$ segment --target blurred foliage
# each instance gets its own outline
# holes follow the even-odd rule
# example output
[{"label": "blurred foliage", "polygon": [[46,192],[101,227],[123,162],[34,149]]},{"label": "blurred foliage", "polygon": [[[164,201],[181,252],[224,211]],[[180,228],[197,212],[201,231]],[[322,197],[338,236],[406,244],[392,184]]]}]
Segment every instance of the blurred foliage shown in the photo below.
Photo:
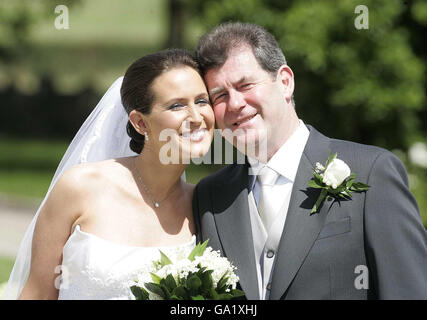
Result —
[{"label": "blurred foliage", "polygon": [[[17,0],[0,0],[0,7],[0,65],[6,63],[19,59],[25,53],[25,49],[29,48],[29,36],[31,28],[39,21],[44,19],[53,13],[56,6],[59,4],[57,0]],[[81,2],[81,0],[67,1],[67,6],[73,6]]]},{"label": "blurred foliage", "polygon": [[2,133],[17,137],[24,137],[58,139],[71,139],[80,127],[82,123],[99,100],[98,94],[89,88],[73,94],[61,94],[56,91],[50,78],[41,77],[39,89],[35,94],[25,94],[12,87],[0,90],[0,98],[2,102],[2,107],[0,107],[0,125]]},{"label": "blurred foliage", "polygon": [[[353,0],[290,1],[274,0],[158,0],[129,0],[125,2],[116,0],[67,1],[66,5],[70,8],[70,29],[65,31],[54,30],[56,0],[0,0],[0,87],[14,85],[21,92],[33,93],[44,90],[42,79],[51,84],[54,90],[64,93],[74,93],[93,86],[99,96],[121,74],[132,61],[146,53],[162,49],[168,38],[168,10],[176,10],[184,14],[180,19],[185,25],[185,47],[194,46],[201,33],[223,21],[238,20],[260,24],[275,35],[285,53],[296,78],[295,99],[299,116],[329,136],[382,146],[391,149],[399,148],[406,151],[413,141],[425,140],[427,129],[426,84],[425,73],[426,69],[427,45],[424,39],[427,31],[427,3],[421,0],[369,0],[364,3],[369,9],[369,30],[357,30],[353,24],[358,14],[353,12],[359,1]],[[70,123],[80,123],[87,113],[79,111],[70,119]],[[31,116],[45,105],[26,109]],[[59,136],[69,138],[75,126],[69,126],[70,131]],[[76,97],[75,107],[81,111],[84,107],[77,104],[83,100]],[[60,101],[53,101],[51,105],[62,106]],[[5,106],[16,107],[3,99]],[[87,111],[94,106],[90,103],[86,103]],[[57,111],[66,117],[70,113]],[[46,125],[54,126],[55,120]],[[47,128],[44,132],[55,131]],[[34,99],[37,103],[45,101]]]},{"label": "blurred foliage", "polygon": [[[99,94],[103,93],[114,80],[121,76],[132,62],[143,55],[161,49],[167,38],[167,27],[166,0],[99,0],[81,1],[69,0],[61,2],[54,0],[0,0],[0,15],[5,18],[0,20],[0,51],[5,52],[4,59],[0,57],[0,87],[13,86],[23,93],[33,93],[40,89],[40,79],[49,77],[57,92],[71,94],[92,86]],[[56,29],[54,23],[59,14],[54,11],[58,4],[65,4],[69,10],[69,29],[63,30]],[[20,16],[24,16],[20,36],[15,30]]]},{"label": "blurred foliage", "polygon": [[336,1],[332,0],[312,1],[252,0],[209,0],[201,2],[194,0],[191,6],[202,20],[206,30],[222,22],[231,21],[249,22],[259,24],[274,34],[286,56],[288,63],[294,71],[296,81],[295,94],[297,112],[302,119],[316,127],[329,136],[382,146],[390,149],[401,148],[405,150],[415,140],[424,139],[427,129],[421,120],[426,118],[426,82],[425,75],[427,46],[424,41],[427,22],[427,3],[420,1],[382,0],[370,0],[363,3],[369,10],[369,30],[356,30],[354,23],[357,16],[355,9],[361,2],[352,0]]},{"label": "blurred foliage", "polygon": [[427,228],[427,168],[419,166],[412,162],[408,154],[403,152],[399,150],[392,150],[400,159],[404,164],[407,170],[410,190],[414,196],[417,201],[421,214],[424,226]]},{"label": "blurred foliage", "polygon": [[423,0],[414,0],[411,9],[411,13],[416,21],[425,26],[427,26],[427,3]]},{"label": "blurred foliage", "polygon": [[163,34],[165,30],[165,1],[137,0],[127,0],[125,6],[121,0],[65,1],[69,11],[69,30],[56,30],[54,22],[58,15],[55,11],[58,2],[53,0],[18,0],[0,0],[0,51],[5,53],[0,60],[0,132],[11,136],[70,140],[111,83],[125,72],[130,63],[148,52],[157,51],[166,38]]}]

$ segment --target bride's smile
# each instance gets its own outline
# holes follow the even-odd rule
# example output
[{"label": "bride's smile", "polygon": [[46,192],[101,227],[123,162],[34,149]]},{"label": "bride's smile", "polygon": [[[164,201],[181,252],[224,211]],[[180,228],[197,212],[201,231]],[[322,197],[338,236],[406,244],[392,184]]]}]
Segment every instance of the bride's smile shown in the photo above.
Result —
[{"label": "bride's smile", "polygon": [[200,128],[202,129],[198,129],[182,133],[181,136],[183,139],[187,139],[191,141],[192,142],[198,142],[203,141],[206,136],[206,135],[208,132],[208,130],[204,128]]}]

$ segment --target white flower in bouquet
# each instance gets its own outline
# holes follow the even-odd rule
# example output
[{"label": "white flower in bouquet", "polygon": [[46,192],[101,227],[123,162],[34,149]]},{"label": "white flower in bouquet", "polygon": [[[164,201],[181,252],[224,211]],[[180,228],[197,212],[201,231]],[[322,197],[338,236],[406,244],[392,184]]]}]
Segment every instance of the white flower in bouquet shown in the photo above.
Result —
[{"label": "white flower in bouquet", "polygon": [[213,282],[215,287],[224,275],[228,278],[226,284],[230,286],[233,289],[235,289],[239,279],[234,272],[237,269],[225,258],[220,256],[219,251],[214,251],[209,246],[205,251],[203,255],[195,257],[195,262],[203,267],[213,270],[212,277]]},{"label": "white flower in bouquet", "polygon": [[226,300],[240,297],[244,295],[243,291],[235,289],[239,280],[234,272],[236,268],[224,257],[221,257],[218,251],[213,251],[211,247],[207,247],[207,240],[203,244],[199,244],[187,255],[178,249],[167,256],[160,250],[161,259],[154,261],[151,269],[142,270],[135,281],[135,285],[131,286],[131,290],[137,300],[146,300],[169,299],[181,300],[190,299],[196,300],[215,299],[221,299]]},{"label": "white flower in bouquet", "polygon": [[175,281],[177,281],[181,278],[183,277],[187,277],[189,273],[193,272],[193,273],[198,271],[197,265],[193,262],[186,258],[185,259],[179,260],[171,260],[172,264],[169,264],[162,267],[158,270],[154,272],[152,272],[160,278],[165,278],[169,275],[173,276]]}]

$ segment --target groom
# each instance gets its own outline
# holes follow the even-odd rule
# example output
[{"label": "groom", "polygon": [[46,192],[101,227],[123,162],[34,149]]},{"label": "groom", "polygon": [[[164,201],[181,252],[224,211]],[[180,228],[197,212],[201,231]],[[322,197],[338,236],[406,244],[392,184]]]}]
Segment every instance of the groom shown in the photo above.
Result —
[{"label": "groom", "polygon": [[[201,180],[195,189],[193,207],[200,240],[209,239],[209,245],[231,260],[237,268],[240,284],[248,299],[427,299],[427,234],[422,224],[417,203],[409,191],[406,172],[402,164],[392,153],[376,147],[328,138],[298,118],[293,101],[294,77],[274,37],[256,24],[228,23],[217,27],[199,40],[196,55],[201,65],[210,96],[218,128],[234,132],[229,141],[239,148],[243,144],[259,147],[266,141],[265,161],[258,161],[260,156],[246,150],[246,163],[230,165],[214,174]],[[321,190],[308,187],[317,162],[325,164],[329,151],[338,155],[356,175],[356,180],[370,185],[369,191],[352,194],[352,199],[344,201],[323,201],[316,213],[310,214]]]}]

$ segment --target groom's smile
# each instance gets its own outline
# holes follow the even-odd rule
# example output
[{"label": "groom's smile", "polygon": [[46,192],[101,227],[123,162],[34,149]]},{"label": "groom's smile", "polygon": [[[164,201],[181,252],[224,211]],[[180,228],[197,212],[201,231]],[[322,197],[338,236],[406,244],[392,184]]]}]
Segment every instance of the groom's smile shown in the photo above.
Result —
[{"label": "groom's smile", "polygon": [[241,117],[234,123],[233,124],[233,129],[235,129],[239,127],[243,127],[247,125],[249,125],[253,123],[253,121],[250,121],[259,113],[254,113],[254,114],[246,116]]}]

